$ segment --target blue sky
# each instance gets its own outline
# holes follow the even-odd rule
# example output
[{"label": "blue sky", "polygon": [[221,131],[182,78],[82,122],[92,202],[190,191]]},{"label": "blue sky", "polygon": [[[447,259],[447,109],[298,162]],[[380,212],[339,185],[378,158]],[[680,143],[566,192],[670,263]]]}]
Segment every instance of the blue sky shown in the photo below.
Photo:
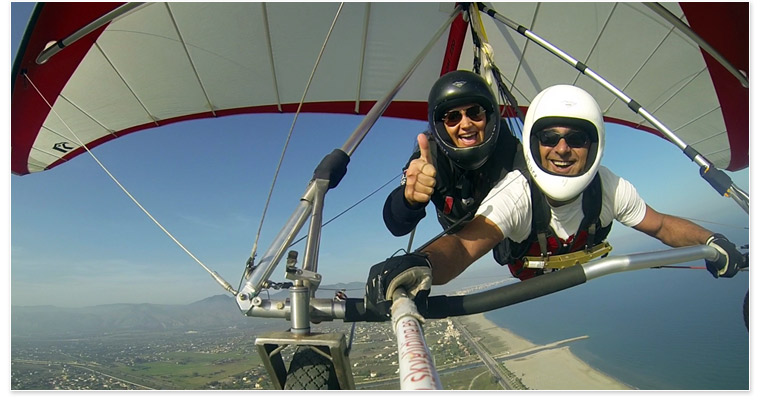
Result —
[{"label": "blue sky", "polygon": [[[26,176],[10,176],[10,289],[12,305],[42,305],[77,306],[114,303],[184,304],[224,292],[200,266],[174,244],[121,191],[87,154],[51,170]],[[269,188],[293,114],[222,117],[214,120],[187,122],[132,134],[93,149],[96,156],[149,211],[198,258],[236,287],[253,244]],[[398,182],[398,176],[413,147],[416,134],[425,128],[425,123],[382,117],[352,157],[346,178],[326,196],[325,220],[335,216],[393,178],[393,183],[324,228],[318,268],[326,283],[364,281],[369,267],[406,247],[408,237],[394,238],[383,226],[381,211],[386,196]],[[709,230],[722,232],[740,246],[749,242],[749,217],[731,200],[722,198],[698,175],[698,167],[687,159],[677,147],[653,135],[609,124],[603,164],[635,185],[648,204],[659,211],[694,219]],[[317,163],[324,155],[341,146],[361,120],[360,116],[300,115],[270,205],[259,242],[259,257],[263,254],[280,227],[295,208]],[[610,238],[615,254],[664,248],[660,243],[617,223]],[[14,4],[11,8],[11,64],[34,3]],[[486,256],[460,278],[460,282],[500,278],[507,272]],[[414,242],[418,245],[440,231],[430,206]],[[749,191],[749,169],[729,174],[738,186]],[[271,279],[284,282],[282,265],[273,274]],[[302,253],[303,243],[295,248]]]}]

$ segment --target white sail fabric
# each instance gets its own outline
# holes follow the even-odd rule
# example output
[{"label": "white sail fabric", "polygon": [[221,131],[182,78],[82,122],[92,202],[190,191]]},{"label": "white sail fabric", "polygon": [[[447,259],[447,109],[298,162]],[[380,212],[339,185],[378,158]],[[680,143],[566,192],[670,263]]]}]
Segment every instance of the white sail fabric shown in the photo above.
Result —
[{"label": "white sail fabric", "polygon": [[[49,169],[82,152],[80,140],[90,148],[125,134],[184,120],[244,113],[295,112],[316,60],[340,4],[334,3],[277,3],[148,3],[117,18],[60,51],[40,66],[34,61],[49,42],[61,40],[117,6],[105,3],[49,3],[36,9],[14,68],[12,95],[12,172],[20,175]],[[688,144],[720,168],[735,170],[748,167],[748,90],[722,68],[717,68],[692,39],[644,5],[637,3],[498,3],[493,6],[500,14],[524,26],[593,69],[646,108]],[[344,3],[301,111],[363,114],[389,91],[454,9],[454,3]],[[522,108],[543,88],[560,83],[577,85],[594,95],[608,120],[654,132],[652,127],[601,86],[523,36],[481,13],[483,25],[497,64]],[[461,54],[453,54],[445,34],[394,99],[384,115],[425,120],[429,86],[448,68],[473,69],[473,44],[468,26],[460,40],[452,26],[451,41],[464,40]],[[748,31],[720,31],[736,49],[719,49],[727,52],[736,51],[748,58]],[[715,3],[702,6],[701,13],[716,15],[724,4],[727,12],[747,3]],[[663,5],[688,26],[690,22],[677,2]],[[38,89],[52,105],[52,110],[41,100]],[[720,94],[727,87],[740,96]],[[702,38],[709,42],[715,39],[703,30]],[[700,2],[690,5],[700,11]]]}]

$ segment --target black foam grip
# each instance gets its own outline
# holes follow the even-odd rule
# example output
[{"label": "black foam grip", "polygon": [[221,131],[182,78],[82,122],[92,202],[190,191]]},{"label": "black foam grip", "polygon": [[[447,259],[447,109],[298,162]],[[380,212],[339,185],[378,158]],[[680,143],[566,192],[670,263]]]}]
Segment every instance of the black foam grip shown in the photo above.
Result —
[{"label": "black foam grip", "polygon": [[329,180],[329,188],[331,189],[336,187],[345,175],[347,171],[347,166],[351,158],[341,149],[335,149],[330,153],[324,157],[315,170],[313,175],[315,179],[324,179]]}]

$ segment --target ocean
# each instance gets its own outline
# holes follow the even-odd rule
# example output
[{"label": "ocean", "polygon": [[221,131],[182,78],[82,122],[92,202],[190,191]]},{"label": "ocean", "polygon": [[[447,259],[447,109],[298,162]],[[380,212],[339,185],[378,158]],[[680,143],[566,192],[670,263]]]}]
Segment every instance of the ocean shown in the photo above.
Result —
[{"label": "ocean", "polygon": [[705,270],[650,269],[606,276],[567,290],[484,314],[487,319],[539,345],[588,334],[588,339],[575,342],[570,345],[572,352],[593,367],[631,386],[644,390],[749,390],[750,336],[744,324],[742,304],[749,287],[749,273],[741,272],[732,279],[715,279]]}]

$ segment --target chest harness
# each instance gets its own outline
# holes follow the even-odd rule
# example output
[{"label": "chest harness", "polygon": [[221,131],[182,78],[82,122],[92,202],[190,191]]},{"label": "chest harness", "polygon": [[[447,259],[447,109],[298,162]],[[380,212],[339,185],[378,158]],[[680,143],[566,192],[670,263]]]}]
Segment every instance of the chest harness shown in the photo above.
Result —
[{"label": "chest harness", "polygon": [[601,212],[602,194],[601,180],[598,173],[584,191],[582,201],[583,218],[577,232],[563,241],[550,226],[551,211],[545,195],[532,180],[529,175],[523,171],[528,180],[531,191],[532,211],[531,233],[524,241],[517,243],[508,238],[502,241],[494,250],[494,258],[502,265],[507,264],[513,276],[523,280],[548,272],[586,262],[597,257],[604,257],[613,249],[605,240],[611,229],[612,223],[602,228],[599,218]]},{"label": "chest harness", "polygon": [[[431,200],[434,204],[439,222],[445,228],[449,228],[457,221],[469,214],[473,215],[492,187],[512,170],[513,163],[517,161],[517,140],[509,131],[504,128],[505,123],[501,123],[503,127],[497,142],[497,146],[494,153],[482,167],[473,171],[464,170],[456,166],[443,154],[439,153],[437,145],[430,145],[430,153],[437,171],[435,190]],[[463,225],[452,229],[452,232],[458,231]]]}]

